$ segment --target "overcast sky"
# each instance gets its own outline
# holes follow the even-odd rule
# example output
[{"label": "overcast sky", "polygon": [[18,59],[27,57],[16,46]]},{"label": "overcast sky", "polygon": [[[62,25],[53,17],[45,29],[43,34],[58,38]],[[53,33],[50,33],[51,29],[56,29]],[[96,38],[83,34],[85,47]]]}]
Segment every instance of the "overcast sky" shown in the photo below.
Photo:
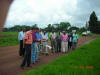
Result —
[{"label": "overcast sky", "polygon": [[70,24],[74,26],[78,26],[80,27],[85,25],[86,21],[90,20],[89,19],[89,17],[93,10],[94,12],[95,10],[97,17],[98,15],[98,19],[100,19],[100,0],[14,0],[14,1],[11,6],[5,23],[5,27],[11,27],[15,25],[31,25],[38,24],[40,28],[41,27],[45,27],[49,24],[51,24],[63,22],[69,22],[72,23]]}]

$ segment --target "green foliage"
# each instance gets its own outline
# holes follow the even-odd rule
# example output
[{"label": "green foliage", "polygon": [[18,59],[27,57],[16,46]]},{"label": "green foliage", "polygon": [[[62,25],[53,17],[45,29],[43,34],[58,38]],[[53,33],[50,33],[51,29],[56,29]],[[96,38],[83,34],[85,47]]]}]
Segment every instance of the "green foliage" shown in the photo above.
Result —
[{"label": "green foliage", "polygon": [[89,26],[90,31],[94,33],[100,33],[100,25],[98,23],[98,19],[94,11],[93,11],[91,15],[90,14]]},{"label": "green foliage", "polygon": [[[100,38],[95,39],[97,40],[92,40],[94,41],[81,47],[77,49],[76,50],[69,53],[65,55],[58,58],[52,62],[50,62],[50,63],[37,68],[36,69],[25,72],[23,75],[100,75],[100,62],[99,64],[100,56]],[[87,68],[87,66],[91,66],[94,68]],[[79,67],[83,66],[83,69]],[[77,68],[74,67],[76,66]]]},{"label": "green foliage", "polygon": [[61,22],[59,27],[61,30],[68,31],[68,27],[71,26],[70,23],[66,22]]},{"label": "green foliage", "polygon": [[21,31],[22,28],[25,28],[26,31],[30,30],[32,27],[38,27],[37,24],[35,24],[31,26],[23,25],[15,25],[14,27],[8,28],[4,28],[3,31],[5,32],[9,32],[7,31],[12,32],[17,32]]},{"label": "green foliage", "polygon": [[82,32],[86,32],[87,31],[85,27],[83,27],[79,29],[79,33],[81,34]]},{"label": "green foliage", "polygon": [[100,32],[100,21],[98,21],[98,25],[96,30],[99,34]]},{"label": "green foliage", "polygon": [[50,31],[48,32],[55,31],[55,32],[62,31],[68,31],[68,27],[71,26],[70,23],[66,22],[60,22],[60,24],[54,24],[50,25],[52,24],[47,25],[49,26],[42,30],[46,31]]},{"label": "green foliage", "polygon": [[76,30],[78,33],[79,29],[80,28],[73,26],[69,28],[68,32],[72,32],[72,30]]}]

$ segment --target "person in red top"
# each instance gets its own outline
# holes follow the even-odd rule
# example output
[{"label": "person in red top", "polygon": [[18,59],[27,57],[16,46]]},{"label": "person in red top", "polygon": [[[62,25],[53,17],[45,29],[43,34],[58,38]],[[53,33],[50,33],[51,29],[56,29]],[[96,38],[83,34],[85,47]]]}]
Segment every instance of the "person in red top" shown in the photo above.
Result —
[{"label": "person in red top", "polygon": [[24,37],[25,50],[25,54],[24,59],[22,62],[21,67],[23,70],[26,63],[27,61],[27,67],[30,67],[31,59],[31,45],[33,40],[32,39],[32,33],[34,29],[33,27],[31,30],[27,31]]}]

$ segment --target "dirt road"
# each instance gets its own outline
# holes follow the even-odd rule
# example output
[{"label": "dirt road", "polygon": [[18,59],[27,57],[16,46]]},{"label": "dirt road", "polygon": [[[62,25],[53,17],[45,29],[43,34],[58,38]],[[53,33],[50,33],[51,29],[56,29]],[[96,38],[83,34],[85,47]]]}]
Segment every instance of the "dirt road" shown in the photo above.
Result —
[{"label": "dirt road", "polygon": [[[26,68],[25,66],[25,70],[22,70],[20,67],[20,65],[22,61],[23,57],[20,57],[18,54],[19,46],[11,46],[7,47],[0,47],[0,75],[17,75],[24,72],[24,71],[29,70],[35,68],[44,64],[46,64],[51,61],[60,56],[63,55],[62,53],[54,54],[52,56],[51,52],[49,56],[47,56],[40,54],[39,59],[40,57],[40,61],[34,64],[32,64],[32,68]],[[86,41],[96,38],[98,35],[94,35],[94,36],[81,37],[79,38],[78,47],[84,44],[85,44]]]}]

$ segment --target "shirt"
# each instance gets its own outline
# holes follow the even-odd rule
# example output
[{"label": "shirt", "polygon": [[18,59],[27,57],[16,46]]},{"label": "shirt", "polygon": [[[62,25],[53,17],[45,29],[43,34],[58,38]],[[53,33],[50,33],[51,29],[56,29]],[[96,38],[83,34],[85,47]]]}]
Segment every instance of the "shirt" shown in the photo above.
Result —
[{"label": "shirt", "polygon": [[77,42],[78,40],[78,35],[77,34],[73,34],[73,42]]},{"label": "shirt", "polygon": [[72,37],[69,37],[69,40],[67,41],[72,42],[73,41]]},{"label": "shirt", "polygon": [[18,36],[18,40],[24,40],[25,32],[21,31],[22,32],[19,32]]},{"label": "shirt", "polygon": [[33,32],[32,35],[33,42],[37,42],[38,41],[36,36],[36,32]]},{"label": "shirt", "polygon": [[44,40],[48,40],[48,35],[46,33],[45,36],[42,32],[42,39]]},{"label": "shirt", "polygon": [[61,40],[61,35],[59,33],[57,36],[57,40]]},{"label": "shirt", "polygon": [[68,35],[66,33],[64,36],[64,33],[61,37],[61,41],[66,42],[68,41]]},{"label": "shirt", "polygon": [[50,38],[52,39],[56,39],[56,33],[50,33]]},{"label": "shirt", "polygon": [[25,41],[26,39],[25,44],[32,44],[32,30],[28,31],[27,31],[24,37],[24,39]]},{"label": "shirt", "polygon": [[42,37],[40,33],[38,32],[36,32],[36,39],[38,40],[42,39]]}]

